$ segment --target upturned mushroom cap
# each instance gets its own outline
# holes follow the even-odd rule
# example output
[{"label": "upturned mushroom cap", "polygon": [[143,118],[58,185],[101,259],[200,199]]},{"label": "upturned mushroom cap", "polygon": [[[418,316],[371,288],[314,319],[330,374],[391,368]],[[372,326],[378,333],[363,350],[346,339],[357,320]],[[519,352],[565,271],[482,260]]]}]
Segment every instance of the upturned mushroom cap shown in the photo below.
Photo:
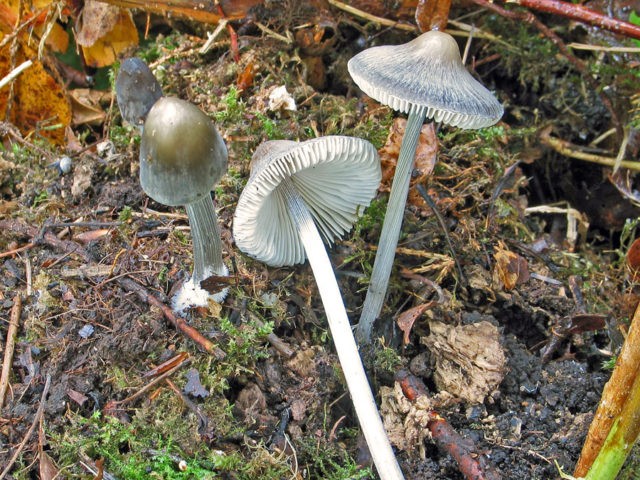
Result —
[{"label": "upturned mushroom cap", "polygon": [[290,179],[309,210],[324,240],[329,243],[347,233],[376,193],[381,177],[380,163],[376,149],[367,141],[357,138],[342,136],[326,136],[299,143],[285,140],[268,141],[259,146],[252,157],[250,177],[237,204],[234,219],[234,238],[237,246],[247,254],[271,266],[291,265],[305,261],[305,251],[288,210],[287,202],[278,187],[284,179]]},{"label": "upturned mushroom cap", "polygon": [[137,126],[142,125],[150,109],[162,95],[161,87],[151,71],[144,61],[139,58],[133,57],[122,61],[115,84],[117,102],[123,118],[130,123]]},{"label": "upturned mushroom cap", "polygon": [[170,206],[187,205],[207,194],[225,173],[227,166],[227,150],[225,144],[210,118],[194,105],[186,101],[171,97],[164,97],[157,101],[151,109],[144,124],[140,150],[140,182],[145,193],[158,202]]},{"label": "upturned mushroom cap", "polygon": [[354,81],[367,95],[397,111],[408,113],[412,105],[423,106],[427,108],[426,118],[432,118],[436,121],[467,129],[481,128],[495,124],[503,115],[503,108],[493,95],[483,86],[473,78],[463,65],[457,43],[449,34],[438,31],[429,31],[403,45],[373,47],[359,53],[348,61],[348,70]]}]

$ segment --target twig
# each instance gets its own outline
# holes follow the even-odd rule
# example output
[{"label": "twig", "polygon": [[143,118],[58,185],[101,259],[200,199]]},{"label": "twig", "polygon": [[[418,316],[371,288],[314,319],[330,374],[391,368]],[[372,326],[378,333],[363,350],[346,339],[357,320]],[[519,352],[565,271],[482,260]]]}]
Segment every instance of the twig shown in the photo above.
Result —
[{"label": "twig", "polygon": [[618,19],[608,16],[579,4],[572,3],[555,0],[507,0],[508,3],[515,3],[524,7],[561,16],[582,22],[603,29],[632,38],[640,39],[640,26]]},{"label": "twig", "polygon": [[16,294],[13,301],[13,306],[10,315],[9,328],[8,326],[2,369],[0,377],[0,410],[2,410],[9,384],[9,378],[12,365],[15,346],[15,341],[17,334],[22,308],[22,300],[20,294]]},{"label": "twig", "polygon": [[586,44],[573,42],[566,45],[569,46],[567,47],[577,50],[598,51],[614,53],[640,53],[640,47],[611,46],[598,45]]},{"label": "twig", "polygon": [[16,78],[25,70],[32,66],[33,63],[32,60],[27,60],[15,68],[4,77],[0,81],[0,89],[1,89],[12,81]]},{"label": "twig", "polygon": [[185,358],[183,362],[179,363],[169,370],[158,376],[145,385],[133,394],[122,400],[115,400],[108,402],[104,410],[108,412],[117,406],[121,406],[136,400],[157,384],[162,382],[169,377],[179,369],[191,362],[189,358]]},{"label": "twig", "polygon": [[[613,168],[615,167],[617,161],[617,157],[607,157],[583,151],[581,151],[579,146],[575,145],[570,142],[551,136],[548,129],[542,131],[539,137],[542,143],[550,147],[562,155],[572,158]],[[640,162],[625,160],[619,161],[619,166],[636,171],[640,171]]]},{"label": "twig", "polygon": [[7,251],[0,253],[0,258],[8,257],[9,256],[13,256],[18,253],[22,252],[31,248],[35,246],[35,243],[31,242],[20,247]]},{"label": "twig", "polygon": [[223,359],[227,355],[211,341],[203,336],[200,332],[186,323],[185,320],[178,316],[165,304],[132,279],[122,277],[117,279],[117,282],[126,290],[137,294],[140,299],[146,303],[160,309],[165,317],[174,327],[188,338],[192,340],[201,348],[205,351],[213,355],[219,360]]},{"label": "twig", "polygon": [[[502,477],[494,468],[482,463],[486,463],[486,457],[478,453],[476,449],[468,445],[468,440],[463,439],[444,418],[434,411],[429,411],[427,425],[435,444],[441,449],[450,455],[457,463],[460,470],[466,480],[498,480]],[[401,370],[396,373],[395,379],[400,385],[407,399],[413,402],[420,396],[427,395],[427,390],[423,382],[407,370]]]},{"label": "twig", "polygon": [[44,411],[46,397],[50,388],[51,378],[50,374],[47,374],[45,384],[42,393],[39,405],[31,425],[20,444],[9,461],[5,469],[0,474],[0,480],[4,479],[8,474],[32,435],[35,429],[39,423]]}]

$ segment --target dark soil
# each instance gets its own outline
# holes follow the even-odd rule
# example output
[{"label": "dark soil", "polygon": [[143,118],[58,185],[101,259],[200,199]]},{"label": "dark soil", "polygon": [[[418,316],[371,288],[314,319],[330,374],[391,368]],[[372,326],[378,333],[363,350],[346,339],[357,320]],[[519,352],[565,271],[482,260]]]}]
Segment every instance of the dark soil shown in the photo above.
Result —
[{"label": "dark soil", "polygon": [[[88,467],[103,459],[104,473],[121,478],[217,478],[286,478],[373,478],[330,337],[310,267],[269,268],[243,255],[233,244],[232,221],[235,204],[247,178],[251,153],[264,140],[278,138],[301,140],[331,133],[365,137],[381,149],[397,115],[360,94],[346,73],[346,60],[365,45],[405,42],[415,34],[376,27],[337,10],[283,10],[273,5],[234,25],[240,36],[240,63],[236,64],[225,41],[203,56],[197,53],[205,38],[203,26],[155,19],[149,44],[140,48],[159,76],[165,93],[190,100],[214,118],[230,149],[230,170],[215,192],[227,263],[232,273],[231,293],[220,307],[190,311],[186,321],[225,353],[224,359],[203,351],[169,324],[161,311],[121,281],[129,278],[166,304],[191,270],[191,247],[185,214],[150,201],[138,185],[138,131],[123,124],[114,104],[107,106],[108,122],[100,126],[77,125],[75,132],[85,143],[108,142],[112,148],[100,152],[94,147],[72,154],[72,171],[64,174],[47,165],[65,152],[46,145],[35,150],[4,136],[0,249],[7,252],[33,242],[30,247],[1,259],[2,339],[17,295],[23,302],[7,400],[0,416],[0,466],[7,464],[36,417],[46,378],[52,379],[41,421],[7,478],[54,478],[42,470],[47,458],[60,478],[94,478]],[[381,340],[362,351],[375,393],[394,385],[394,373],[405,367],[426,383],[430,395],[441,393],[434,377],[436,360],[424,343],[433,321],[459,326],[485,322],[498,328],[506,363],[501,382],[478,403],[454,397],[439,404],[438,411],[503,480],[558,479],[558,466],[571,473],[609,373],[602,365],[619,349],[623,331],[633,306],[622,260],[639,210],[607,180],[606,169],[562,156],[539,142],[538,131],[551,124],[555,135],[577,144],[586,144],[614,125],[609,114],[583,77],[534,29],[470,7],[454,14],[475,13],[479,30],[508,39],[515,49],[482,38],[474,39],[469,56],[481,64],[473,72],[506,105],[502,123],[484,132],[463,132],[441,126],[438,163],[429,178],[415,178],[427,187],[448,231],[444,232],[431,209],[415,191],[409,203],[389,295],[375,334]],[[377,198],[349,237],[329,250],[352,322],[358,323],[391,178],[385,178]],[[463,479],[457,463],[429,439],[397,453],[406,479]],[[631,87],[621,79],[628,66],[622,57],[605,56],[609,69],[598,77],[603,87],[609,80],[616,110],[628,118]],[[590,224],[575,241],[567,237],[567,214],[524,212],[528,206],[550,205],[575,208]],[[331,26],[331,35],[318,38],[315,51],[298,39],[289,44],[255,26],[260,22],[285,37],[318,24]],[[520,258],[531,275],[506,286],[496,255],[501,250]],[[268,110],[266,101],[273,87],[285,84],[299,108],[294,112]],[[183,352],[190,358],[168,377],[144,390],[154,377],[144,373]],[[396,322],[403,312],[430,301],[435,304],[414,322],[407,345]],[[549,19],[567,41],[597,41],[591,32],[560,19]],[[591,314],[598,325],[558,339],[559,326]],[[248,64],[253,69],[243,92],[234,87]],[[598,119],[577,124],[575,118],[596,110]],[[592,69],[599,57],[588,51],[583,58]],[[184,459],[192,470],[180,473],[178,460]],[[553,58],[542,63],[538,58],[550,49]],[[496,53],[496,61],[479,62]]]}]

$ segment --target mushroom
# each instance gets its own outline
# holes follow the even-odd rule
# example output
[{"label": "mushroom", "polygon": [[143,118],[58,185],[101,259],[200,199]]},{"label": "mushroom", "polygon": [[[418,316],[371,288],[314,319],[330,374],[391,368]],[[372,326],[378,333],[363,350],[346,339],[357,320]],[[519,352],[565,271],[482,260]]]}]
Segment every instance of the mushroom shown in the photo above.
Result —
[{"label": "mushroom", "polygon": [[144,61],[135,57],[122,60],[115,85],[117,102],[123,118],[131,124],[141,128],[148,113],[151,108],[162,95],[161,87],[151,71]]},{"label": "mushroom", "polygon": [[159,203],[169,206],[185,206],[188,215],[194,251],[194,265],[191,279],[185,282],[172,301],[174,309],[180,312],[191,306],[206,306],[209,299],[219,302],[226,296],[227,288],[212,295],[200,287],[200,282],[211,275],[228,276],[228,268],[223,264],[220,232],[210,191],[225,173],[227,166],[227,148],[209,117],[194,105],[186,101],[171,97],[164,97],[156,101],[148,113],[142,135],[140,149],[140,183],[146,194]]},{"label": "mushroom", "polygon": [[399,155],[369,286],[357,330],[357,337],[362,342],[370,344],[373,324],[380,313],[387,289],[401,227],[420,130],[425,119],[443,123],[465,129],[477,129],[495,124],[502,116],[503,108],[493,95],[470,75],[462,63],[457,43],[449,34],[438,31],[429,31],[403,45],[373,47],[361,52],[349,60],[348,69],[351,76],[364,93],[397,111],[408,114],[408,120]]},{"label": "mushroom", "polygon": [[383,480],[403,478],[382,423],[359,354],[337,282],[328,256],[323,244],[323,238],[328,244],[351,229],[352,225],[374,196],[381,177],[380,164],[376,149],[366,140],[342,136],[328,136],[301,142],[282,140],[268,141],[259,146],[252,157],[250,177],[238,201],[234,217],[233,235],[238,248],[252,257],[272,266],[291,265],[309,260],[326,313],[331,333],[358,419],[379,474]]}]

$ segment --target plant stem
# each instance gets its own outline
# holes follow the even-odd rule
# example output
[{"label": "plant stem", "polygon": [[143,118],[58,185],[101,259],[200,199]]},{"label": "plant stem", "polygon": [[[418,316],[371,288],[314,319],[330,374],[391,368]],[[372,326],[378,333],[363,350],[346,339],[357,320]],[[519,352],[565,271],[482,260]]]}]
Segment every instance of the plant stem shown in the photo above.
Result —
[{"label": "plant stem", "polygon": [[603,390],[600,401],[583,446],[581,454],[574,471],[574,477],[584,477],[590,469],[610,432],[615,419],[621,417],[621,413],[633,393],[634,383],[640,376],[640,305],[635,312],[627,336],[617,359],[615,368]]},{"label": "plant stem", "polygon": [[284,180],[278,187],[286,200],[291,217],[296,226],[315,277],[327,317],[332,336],[353,404],[361,427],[380,478],[383,480],[404,479],[381,420],[357,347],[332,266],[317,228],[307,207],[290,180]]},{"label": "plant stem", "polygon": [[223,262],[222,255],[221,237],[213,202],[210,195],[205,195],[199,199],[185,206],[189,220],[191,231],[194,255],[194,266],[192,280],[198,287],[200,282],[209,276],[214,275],[225,276],[229,273]]},{"label": "plant stem", "polygon": [[630,395],[627,399],[619,415],[614,421],[608,436],[586,477],[586,480],[612,480],[616,478],[635,442],[640,432],[640,376],[636,376]]},{"label": "plant stem", "polygon": [[359,341],[367,344],[371,342],[373,323],[380,313],[386,294],[402,223],[419,136],[426,114],[426,107],[413,105],[409,113],[406,127],[401,146],[378,247],[368,290],[365,299],[359,323],[357,327],[357,336]]}]

